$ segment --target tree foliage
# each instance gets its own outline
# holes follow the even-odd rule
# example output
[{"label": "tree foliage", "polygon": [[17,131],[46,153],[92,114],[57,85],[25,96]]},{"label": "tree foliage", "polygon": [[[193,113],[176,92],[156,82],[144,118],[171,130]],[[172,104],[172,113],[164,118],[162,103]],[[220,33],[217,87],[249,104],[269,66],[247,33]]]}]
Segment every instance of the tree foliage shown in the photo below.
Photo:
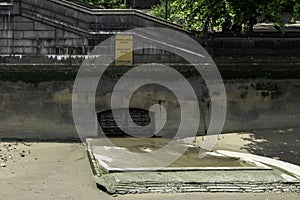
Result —
[{"label": "tree foliage", "polygon": [[[260,20],[259,22],[272,22],[277,30],[283,30],[284,24],[282,17],[282,12],[286,9],[293,11],[294,15],[292,21],[299,17],[300,7],[300,0],[242,0],[244,1],[236,0],[168,0],[168,20],[184,26],[187,30],[194,30],[206,32],[210,32],[221,29],[225,30],[232,29],[236,31],[241,31],[243,26],[244,32],[253,31],[253,26]],[[162,0],[161,5],[154,6],[152,10],[152,14],[158,17],[164,18],[165,14],[165,0]]]}]

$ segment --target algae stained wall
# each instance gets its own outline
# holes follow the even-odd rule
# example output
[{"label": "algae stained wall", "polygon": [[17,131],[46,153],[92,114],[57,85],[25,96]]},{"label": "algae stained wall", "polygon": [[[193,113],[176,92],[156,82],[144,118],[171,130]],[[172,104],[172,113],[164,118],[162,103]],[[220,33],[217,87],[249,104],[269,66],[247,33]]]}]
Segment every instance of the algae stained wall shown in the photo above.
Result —
[{"label": "algae stained wall", "polygon": [[[55,80],[51,81],[40,81],[35,83],[20,81],[1,81],[0,88],[1,93],[0,98],[0,128],[1,138],[8,138],[57,140],[67,140],[78,139],[73,120],[72,111],[72,96],[73,80],[68,80],[62,81]],[[225,126],[223,132],[242,131],[248,131],[260,129],[281,128],[289,128],[298,127],[300,123],[300,107],[299,103],[300,91],[300,80],[296,79],[275,80],[265,79],[232,79],[230,80],[225,80],[225,84],[227,96],[227,114]],[[178,109],[178,104],[175,97],[168,91],[153,89],[147,89],[144,91],[137,91],[131,102],[132,107],[146,108],[150,105],[158,102],[163,98],[162,104],[165,108],[169,117],[169,122],[168,127],[159,134],[170,136],[174,135],[180,119]],[[199,98],[201,113],[206,119],[201,118],[199,130],[198,134],[203,134],[209,122],[209,111],[206,106],[209,104],[209,101],[200,102],[204,99]],[[111,91],[107,90],[108,91],[98,95],[96,99],[96,111],[100,112],[109,108]],[[114,81],[107,80],[106,84],[108,85]],[[190,81],[196,85],[200,85],[194,80]],[[105,88],[105,82],[101,85]]]},{"label": "algae stained wall", "polygon": [[[100,42],[117,32],[132,28],[153,26],[158,27],[164,27],[183,32],[180,27],[133,10],[112,11],[96,10],[66,2],[54,1],[15,0],[12,4],[0,4],[0,138],[61,139],[69,140],[78,138],[74,125],[72,114],[72,88],[77,71],[84,57]],[[249,35],[241,35],[234,33],[218,33],[202,38],[195,38],[210,54],[215,61],[224,79],[227,96],[227,115],[224,132],[256,130],[255,129],[300,127],[300,104],[299,100],[300,90],[300,35],[298,31],[284,33],[258,32]],[[179,118],[175,111],[179,108],[173,95],[163,90],[159,93],[154,89],[149,89],[144,93],[139,93],[132,102],[133,107],[146,107],[161,100],[163,106],[169,111],[171,131],[162,132],[162,134],[174,134]],[[193,77],[191,72],[182,65],[181,69],[191,83],[200,89],[198,94],[202,116],[198,134],[203,134],[209,122],[209,101],[201,80]],[[168,52],[148,49],[149,50],[135,52],[134,59],[135,64],[148,63],[159,60],[163,63],[173,65],[183,61]],[[102,93],[97,96],[96,112],[100,112],[109,106],[110,89],[122,72],[119,68],[109,72],[110,78],[106,79],[101,87]]]}]

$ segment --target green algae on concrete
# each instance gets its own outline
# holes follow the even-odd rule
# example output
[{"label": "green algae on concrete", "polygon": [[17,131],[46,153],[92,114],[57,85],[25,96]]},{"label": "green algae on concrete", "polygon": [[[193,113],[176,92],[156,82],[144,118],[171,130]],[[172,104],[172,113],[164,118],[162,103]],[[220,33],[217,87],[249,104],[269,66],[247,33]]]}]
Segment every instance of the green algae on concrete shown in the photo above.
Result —
[{"label": "green algae on concrete", "polygon": [[172,172],[135,172],[113,173],[108,174],[95,178],[96,182],[107,190],[107,192],[112,194],[116,193],[120,194],[131,193],[146,193],[159,192],[163,193],[176,192],[261,192],[282,190],[299,192],[300,190],[299,182],[294,182],[294,185],[283,178],[280,171],[274,170],[263,170],[223,171],[216,171],[212,170],[210,171],[194,171]]}]

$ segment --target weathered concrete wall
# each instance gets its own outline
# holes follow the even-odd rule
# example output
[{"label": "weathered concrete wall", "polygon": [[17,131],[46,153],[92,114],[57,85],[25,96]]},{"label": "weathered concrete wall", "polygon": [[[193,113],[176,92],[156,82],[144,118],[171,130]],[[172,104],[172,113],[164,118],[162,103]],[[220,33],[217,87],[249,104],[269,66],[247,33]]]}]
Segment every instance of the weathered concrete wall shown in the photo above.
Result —
[{"label": "weathered concrete wall", "polygon": [[[2,81],[0,85],[0,130],[1,138],[28,138],[69,140],[78,138],[74,125],[72,114],[72,93],[73,81],[50,81],[34,83]],[[300,107],[299,103],[300,93],[300,80],[280,80],[254,79],[240,80],[229,80],[225,82],[228,100],[227,107],[227,114],[224,132],[228,132],[240,130],[253,130],[276,127],[281,128],[288,127],[295,127],[300,125]],[[170,123],[166,129],[160,134],[171,135],[175,133],[180,118],[178,104],[174,95],[164,91],[145,91],[142,93],[136,92],[137,96],[133,96],[132,107],[137,107],[153,105],[163,98],[162,104],[165,108],[169,116]],[[110,99],[111,92],[107,92],[104,94],[97,96],[96,109],[98,112],[109,109]],[[203,118],[199,128],[199,134],[203,133],[205,128]],[[206,124],[209,122],[207,110],[201,110],[201,114],[206,116]],[[101,85],[109,85],[110,81]],[[200,83],[190,81],[196,85]]]},{"label": "weathered concrete wall", "polygon": [[[183,31],[180,27],[157,19],[134,10],[99,10],[92,7],[61,0],[16,0],[11,4],[0,6],[0,138],[73,139],[77,137],[72,116],[71,102],[73,82],[84,55],[88,54],[97,44],[116,32],[138,27],[166,27],[176,30]],[[300,104],[299,100],[300,92],[300,32],[289,32],[284,35],[277,33],[255,33],[251,35],[216,34],[205,38],[196,38],[207,50],[215,60],[224,79],[228,101],[227,106],[228,111],[224,131],[252,130],[266,128],[272,128],[295,127],[300,126]],[[159,94],[149,91],[144,94],[140,93],[132,102],[133,107],[147,106],[156,103],[164,97],[162,104],[169,112],[171,119],[170,128],[175,130],[179,118],[175,111],[179,108],[176,101],[170,93],[163,91]],[[182,59],[167,52],[155,49],[134,52],[134,58],[135,64],[152,62],[159,60],[164,63],[181,65]],[[111,92],[107,89],[100,88],[106,92],[97,97],[97,111],[107,110],[110,101],[109,97]],[[105,85],[112,87],[115,81],[126,69],[113,67]],[[203,133],[205,128],[204,121],[208,125],[209,110],[204,108],[209,104],[207,99],[199,98],[206,118],[202,120],[199,129],[199,133]],[[198,87],[203,87],[201,82],[193,77],[193,73],[182,65],[179,70],[194,84]]]},{"label": "weathered concrete wall", "polygon": [[1,138],[20,138],[22,139],[27,138],[34,139],[32,138],[43,139],[73,139],[77,137],[75,127],[74,128],[71,107],[71,95],[73,82],[69,81],[59,82],[61,81],[41,82],[36,84],[32,83],[18,82],[5,82],[1,81],[0,88],[1,93],[0,98],[0,127]]},{"label": "weathered concrete wall", "polygon": [[260,79],[250,79],[246,80],[238,79],[236,80],[230,80],[226,81],[227,101],[227,106],[228,110],[226,120],[225,131],[245,130],[251,130],[275,128],[282,128],[299,127],[300,123],[300,113],[299,115],[300,107],[299,101],[300,93],[300,83],[299,79],[280,80]]}]

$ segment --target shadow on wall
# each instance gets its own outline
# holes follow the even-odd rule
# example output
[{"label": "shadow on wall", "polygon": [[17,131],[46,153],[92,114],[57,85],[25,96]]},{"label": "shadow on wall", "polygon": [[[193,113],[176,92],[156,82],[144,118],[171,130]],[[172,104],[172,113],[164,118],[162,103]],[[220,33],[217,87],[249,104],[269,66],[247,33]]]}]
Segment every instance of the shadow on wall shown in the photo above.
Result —
[{"label": "shadow on wall", "polygon": [[251,143],[246,144],[242,149],[246,150],[250,153],[258,155],[265,156],[272,158],[277,159],[295,164],[300,165],[300,128],[293,129],[275,130],[263,130],[255,131],[251,134],[250,138],[242,138],[242,139]]}]

